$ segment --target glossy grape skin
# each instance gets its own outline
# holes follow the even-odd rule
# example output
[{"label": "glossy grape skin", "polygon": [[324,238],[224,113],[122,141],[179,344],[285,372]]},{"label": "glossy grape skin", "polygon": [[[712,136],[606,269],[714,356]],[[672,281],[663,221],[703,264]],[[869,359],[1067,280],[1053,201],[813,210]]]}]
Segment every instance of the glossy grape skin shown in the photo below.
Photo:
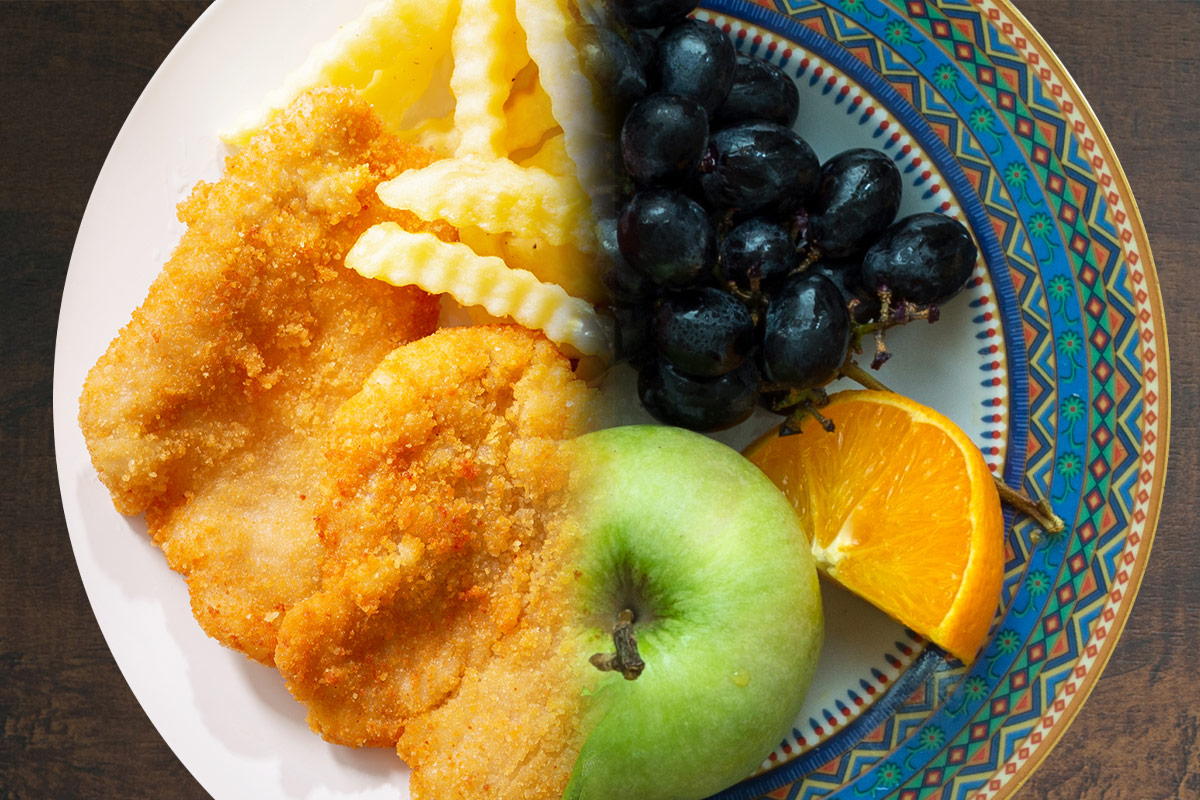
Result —
[{"label": "glossy grape skin", "polygon": [[779,281],[798,265],[799,256],[787,230],[779,224],[757,217],[742,222],[727,232],[721,241],[719,248],[719,275],[725,282],[730,282],[743,291],[752,291],[755,278],[760,288],[765,288]]},{"label": "glossy grape skin", "polygon": [[746,420],[755,411],[761,389],[761,379],[751,360],[744,361],[738,368],[715,378],[704,378],[686,375],[677,370],[663,358],[643,366],[638,375],[638,395],[645,409],[660,422],[700,432],[712,432],[732,427]]},{"label": "glossy grape skin", "polygon": [[644,302],[654,298],[660,288],[641,272],[629,264],[618,252],[610,261],[609,268],[601,275],[601,282],[614,304],[621,305],[629,305]]},{"label": "glossy grape skin", "polygon": [[630,46],[637,56],[643,68],[643,72],[648,72],[652,67],[657,40],[654,36],[644,30],[633,28],[628,31],[629,37],[628,41]]},{"label": "glossy grape skin", "polygon": [[842,152],[825,162],[821,168],[819,186],[809,205],[809,223],[808,238],[824,254],[835,259],[844,259],[861,255],[881,236],[894,219],[901,203],[902,181],[900,172],[890,157],[881,151],[867,148],[857,148]]},{"label": "glossy grape skin", "polygon": [[701,105],[707,113],[712,113],[724,102],[732,86],[736,64],[736,51],[730,38],[714,26],[691,19],[685,19],[664,30],[657,42],[651,74],[651,84],[657,90],[689,97]]},{"label": "glossy grape skin", "polygon": [[612,308],[615,324],[615,357],[617,362],[629,362],[638,368],[654,356],[651,337],[651,322],[653,318],[653,310],[651,304],[621,304]]},{"label": "glossy grape skin", "polygon": [[893,304],[908,302],[920,307],[943,304],[964,288],[974,269],[978,253],[976,246],[965,226],[956,220],[941,214],[926,212],[907,217],[894,223],[875,244],[869,248],[863,259],[862,274],[866,287],[877,291],[886,290],[891,293]]},{"label": "glossy grape skin", "polygon": [[799,109],[799,91],[793,80],[777,66],[758,58],[738,54],[731,87],[724,102],[713,115],[714,125],[724,125],[753,120],[774,122],[789,128],[795,124]]},{"label": "glossy grape skin", "polygon": [[610,5],[619,19],[634,28],[659,28],[673,23],[685,17],[698,6],[697,0],[611,0]]},{"label": "glossy grape skin", "polygon": [[763,334],[758,356],[758,364],[764,380],[775,388],[809,389],[824,386],[836,377],[847,356],[850,338],[850,318],[841,294],[836,285],[823,275],[806,272],[789,278],[772,297],[765,316]]},{"label": "glossy grape skin", "polygon": [[679,192],[659,189],[649,189],[635,194],[622,213],[618,222],[617,238],[621,255],[652,282],[661,286],[686,286],[711,273],[715,265],[717,254],[716,235],[706,212],[699,204]]},{"label": "glossy grape skin", "polygon": [[689,98],[663,92],[657,92],[643,98],[633,105],[622,126],[620,140],[622,157],[627,173],[641,186],[653,186],[680,182],[697,170],[706,148],[709,130],[707,115],[701,106]]},{"label": "glossy grape skin", "polygon": [[713,377],[723,374],[737,367],[744,361],[754,344],[755,322],[746,306],[729,293],[713,287],[697,287],[666,293],[655,312],[652,333],[655,349],[676,368],[691,375]]},{"label": "glossy grape skin", "polygon": [[714,211],[731,213],[745,217],[760,215],[783,216],[803,205],[817,188],[820,164],[811,147],[797,134],[789,128],[771,122],[751,122],[728,127],[712,135],[701,168],[701,186],[710,207]]},{"label": "glossy grape skin", "polygon": [[608,109],[613,115],[623,115],[639,99],[647,93],[647,84],[644,64],[629,43],[616,32],[608,28],[590,25],[577,25],[574,32],[581,68],[594,84],[593,95],[603,103],[612,107]]},{"label": "glossy grape skin", "polygon": [[849,311],[854,300],[851,312],[852,322],[860,324],[876,320],[881,312],[881,302],[878,294],[866,288],[861,275],[861,265],[858,260],[834,261],[824,257],[809,268],[809,272],[822,275],[830,280],[839,290]]}]

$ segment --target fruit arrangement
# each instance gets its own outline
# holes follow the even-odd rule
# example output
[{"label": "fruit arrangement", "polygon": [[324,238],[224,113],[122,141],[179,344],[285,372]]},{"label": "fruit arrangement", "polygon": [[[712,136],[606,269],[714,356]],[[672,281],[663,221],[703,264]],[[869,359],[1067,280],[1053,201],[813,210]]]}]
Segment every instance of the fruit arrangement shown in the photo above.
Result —
[{"label": "fruit arrangement", "polygon": [[799,519],[787,500],[763,474],[735,451],[704,436],[664,425],[610,427],[578,438],[571,445],[576,458],[572,500],[581,529],[575,567],[580,577],[574,616],[584,621],[580,636],[596,672],[579,728],[588,733],[562,797],[568,800],[624,797],[668,800],[708,797],[751,773],[792,728],[817,665],[825,628],[816,570]]},{"label": "fruit arrangement", "polygon": [[[964,289],[976,266],[978,249],[967,227],[951,216],[927,212],[898,217],[902,198],[902,175],[890,156],[870,147],[844,150],[822,160],[794,128],[801,112],[797,85],[781,69],[762,59],[736,53],[731,39],[715,26],[689,17],[696,4],[680,0],[643,3],[615,0],[582,37],[593,44],[580,61],[596,83],[614,87],[608,111],[619,120],[614,235],[608,243],[611,265],[604,279],[616,325],[616,358],[636,368],[638,400],[661,423],[705,433],[742,424],[760,407],[786,417],[746,452],[781,487],[802,515],[822,572],[968,662],[985,638],[1000,581],[1001,499],[1051,531],[1062,527],[1045,502],[1037,503],[990,476],[978,451],[961,430],[938,413],[891,392],[854,358],[873,339],[872,368],[879,369],[890,357],[884,331],[915,320],[938,321],[941,307]],[[895,490],[887,503],[874,507],[863,477],[873,475]],[[829,395],[824,387],[844,376],[874,391]],[[795,436],[810,417],[838,436]],[[888,592],[919,584],[930,593]],[[971,499],[962,507],[945,499],[958,495]]]},{"label": "fruit arrangement", "polygon": [[[888,359],[883,330],[916,319],[937,320],[939,307],[963,289],[975,267],[978,248],[961,222],[937,213],[919,213],[896,220],[902,193],[901,173],[887,153],[865,147],[847,150],[822,161],[793,127],[800,112],[798,88],[782,70],[765,60],[737,54],[730,38],[715,27],[688,17],[693,3],[613,3],[609,27],[591,26],[583,62],[598,84],[614,87],[610,108],[619,118],[620,183],[611,268],[605,278],[616,323],[616,356],[637,368],[640,403],[659,421],[708,433],[743,423],[758,406],[789,416],[784,431],[796,431],[803,416],[820,416],[824,387],[836,378],[867,336],[875,336],[875,368]],[[662,27],[656,38],[645,29]]]}]

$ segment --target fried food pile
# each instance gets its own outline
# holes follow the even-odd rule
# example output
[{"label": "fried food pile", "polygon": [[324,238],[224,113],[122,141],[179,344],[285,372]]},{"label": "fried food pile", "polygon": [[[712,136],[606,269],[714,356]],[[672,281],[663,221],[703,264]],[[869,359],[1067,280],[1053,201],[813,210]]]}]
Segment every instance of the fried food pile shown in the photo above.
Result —
[{"label": "fried food pile", "polygon": [[568,620],[575,577],[567,565],[572,537],[565,496],[571,466],[562,443],[588,428],[593,392],[573,376],[565,358],[543,337],[520,328],[487,326],[444,330],[395,350],[336,415],[330,436],[329,466],[317,520],[326,554],[322,587],[285,617],[275,658],[294,695],[308,705],[310,725],[329,740],[345,744],[395,746],[413,769],[413,797],[539,797],[560,794],[579,747],[575,730],[579,692],[568,692],[564,678],[587,661],[573,652]]},{"label": "fried food pile", "polygon": [[407,169],[429,163],[430,154],[388,136],[368,106],[350,91],[331,89],[306,94],[226,164],[226,173],[217,183],[200,183],[177,211],[188,229],[141,306],[88,375],[80,402],[80,423],[96,470],[123,514],[145,513],[150,533],[174,569],[187,577],[195,616],[208,634],[264,663],[272,664],[277,629],[287,609],[317,588],[322,554],[313,519],[317,486],[324,469],[322,434],[333,414],[393,347],[432,332],[437,322],[438,300],[413,287],[397,288],[362,278],[344,267],[341,260],[363,230],[384,219],[453,239],[454,230],[385,208],[375,195],[375,186]]},{"label": "fried food pile", "polygon": [[205,631],[225,645],[280,670],[293,694],[308,706],[311,727],[333,743],[395,747],[412,768],[412,797],[552,797],[561,793],[581,744],[577,730],[581,683],[562,679],[583,664],[567,620],[574,583],[568,564],[572,533],[564,502],[570,468],[563,443],[592,426],[594,392],[573,374],[570,361],[541,334],[509,324],[437,330],[438,299],[420,290],[365,278],[344,266],[344,256],[364,230],[383,221],[454,242],[456,229],[383,206],[374,191],[381,182],[431,161],[430,153],[387,134],[370,108],[351,90],[325,89],[305,93],[227,162],[225,175],[214,184],[201,183],[178,209],[187,231],[144,302],[88,375],[80,402],[80,423],[96,470],[122,514],[145,513],[150,535],[188,583],[194,615]]}]

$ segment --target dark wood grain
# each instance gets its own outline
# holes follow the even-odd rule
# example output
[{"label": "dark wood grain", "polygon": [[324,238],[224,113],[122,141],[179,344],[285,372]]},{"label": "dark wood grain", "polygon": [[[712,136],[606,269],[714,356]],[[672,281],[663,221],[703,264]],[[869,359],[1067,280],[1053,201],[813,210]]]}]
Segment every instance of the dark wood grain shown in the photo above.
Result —
[{"label": "dark wood grain", "polygon": [[1197,109],[1200,98],[1200,4],[1193,2],[1069,2],[1034,0],[1018,6],[1068,68],[1106,130],[1138,200],[1156,262],[1165,303],[1171,361],[1173,417],[1165,499],[1147,574],[1122,636],[1099,683],[1066,734],[1024,788],[1028,797],[1122,800],[1148,798],[1200,798],[1200,686],[1196,679],[1200,587],[1196,567],[1200,546],[1196,517],[1200,470],[1197,424],[1200,326],[1200,281],[1190,277],[1200,253],[1200,188],[1196,180],[1200,143]]},{"label": "dark wood grain", "polygon": [[0,718],[4,725],[0,749],[0,795],[6,798],[207,798],[156,732],[125,683],[98,629],[76,569],[59,500],[53,448],[51,399],[55,333],[62,288],[75,235],[96,176],[125,117],[158,65],[209,2],[0,2],[0,250],[3,260],[0,330],[0,515],[5,521],[3,553],[0,557]]},{"label": "dark wood grain", "polygon": [[[169,49],[208,5],[207,0],[3,2],[0,8],[0,251],[3,255],[0,336],[0,511],[6,523],[0,574],[0,789],[4,798],[199,798],[207,796],[160,739],[124,682],[100,635],[76,570],[57,493],[50,403],[54,340],[60,295],[74,237],[94,180],[124,117]],[[1200,626],[1198,455],[1200,304],[1200,134],[1200,3],[1163,0],[1027,0],[1018,6],[1060,56],[1105,126],[1141,205],[1163,289],[1171,344],[1173,425],[1166,497],[1147,576],[1120,643],[1089,701],[1052,753],[1020,792],[1019,797],[1091,800],[1200,798],[1200,690],[1195,676]]]}]

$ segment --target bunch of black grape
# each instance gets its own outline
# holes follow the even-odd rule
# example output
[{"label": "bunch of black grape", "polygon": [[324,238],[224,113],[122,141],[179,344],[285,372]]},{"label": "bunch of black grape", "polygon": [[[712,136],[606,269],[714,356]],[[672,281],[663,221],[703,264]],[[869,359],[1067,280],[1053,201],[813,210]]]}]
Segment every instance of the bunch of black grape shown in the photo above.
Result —
[{"label": "bunch of black grape", "polygon": [[901,174],[889,156],[874,149],[849,149],[821,164],[811,147],[793,130],[799,111],[799,93],[791,78],[769,62],[737,54],[730,38],[713,26],[688,18],[692,0],[613,0],[614,25],[587,28],[581,50],[584,67],[608,95],[620,118],[620,154],[625,181],[616,233],[619,255],[606,279],[617,323],[618,357],[638,367],[638,393],[643,406],[660,421],[703,432],[740,424],[760,405],[793,418],[817,410],[824,386],[837,377],[865,332],[877,332],[876,367],[887,357],[881,330],[916,318],[937,319],[937,307],[959,292],[971,275],[978,252],[966,228],[947,216],[925,212],[894,221],[901,202]]}]

